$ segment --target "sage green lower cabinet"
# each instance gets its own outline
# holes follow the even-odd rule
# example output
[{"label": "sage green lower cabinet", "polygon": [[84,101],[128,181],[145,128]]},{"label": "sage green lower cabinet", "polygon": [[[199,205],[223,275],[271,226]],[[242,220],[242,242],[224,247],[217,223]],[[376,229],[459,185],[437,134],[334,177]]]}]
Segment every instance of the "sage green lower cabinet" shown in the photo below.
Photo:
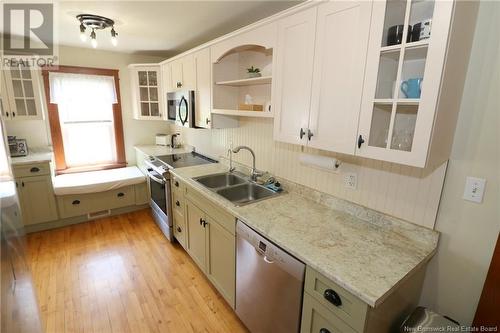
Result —
[{"label": "sage green lower cabinet", "polygon": [[50,175],[44,175],[42,176],[33,176],[18,178],[16,178],[16,183],[20,199],[21,209],[23,216],[23,220],[25,225],[41,223],[58,219],[58,215],[56,202]]},{"label": "sage green lower cabinet", "polygon": [[187,235],[187,251],[200,268],[206,274],[208,278],[229,304],[234,308],[235,302],[235,280],[236,276],[235,265],[235,236],[234,232],[235,218],[218,208],[216,208],[200,195],[194,193],[188,188],[188,193],[185,203],[186,207]]},{"label": "sage green lower cabinet", "polygon": [[413,310],[418,304],[422,284],[425,272],[425,265],[416,270],[412,275],[406,278],[387,296],[374,308],[366,304],[360,299],[307,265],[306,269],[301,328],[301,333],[364,333],[397,332],[401,323]]},{"label": "sage green lower cabinet", "polygon": [[188,234],[188,251],[192,258],[203,271],[206,272],[206,227],[204,227],[203,222],[205,219],[205,213],[198,208],[198,207],[189,200],[186,202],[187,206],[187,211]]}]

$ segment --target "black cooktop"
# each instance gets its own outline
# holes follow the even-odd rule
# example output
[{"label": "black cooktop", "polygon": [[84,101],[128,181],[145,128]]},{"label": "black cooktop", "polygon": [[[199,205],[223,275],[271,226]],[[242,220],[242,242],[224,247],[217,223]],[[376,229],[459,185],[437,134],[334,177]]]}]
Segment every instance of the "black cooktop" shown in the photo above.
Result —
[{"label": "black cooktop", "polygon": [[156,156],[156,158],[166,164],[172,168],[179,168],[184,167],[205,164],[216,163],[218,162],[214,160],[202,155],[195,152],[190,153],[176,154],[170,155]]}]

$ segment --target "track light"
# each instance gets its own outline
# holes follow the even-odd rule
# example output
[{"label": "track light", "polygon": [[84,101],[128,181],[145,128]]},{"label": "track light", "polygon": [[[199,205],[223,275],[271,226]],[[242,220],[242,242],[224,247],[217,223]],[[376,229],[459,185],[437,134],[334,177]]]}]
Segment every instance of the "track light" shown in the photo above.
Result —
[{"label": "track light", "polygon": [[91,44],[93,48],[97,48],[98,43],[97,43],[95,30],[93,28],[92,31],[90,35],[91,39]]},{"label": "track light", "polygon": [[112,27],[111,32],[111,41],[112,45],[116,47],[118,43],[118,38],[117,40],[118,33],[115,31],[114,27]]},{"label": "track light", "polygon": [[86,28],[83,24],[82,22],[80,25],[80,38],[82,42],[85,42],[87,39],[87,37],[85,33],[86,32]]}]

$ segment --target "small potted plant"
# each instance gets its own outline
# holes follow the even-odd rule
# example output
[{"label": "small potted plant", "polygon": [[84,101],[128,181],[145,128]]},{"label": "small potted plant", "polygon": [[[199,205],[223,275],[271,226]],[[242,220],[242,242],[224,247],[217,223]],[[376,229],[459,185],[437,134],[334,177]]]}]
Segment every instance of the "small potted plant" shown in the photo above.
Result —
[{"label": "small potted plant", "polygon": [[251,68],[247,68],[247,72],[250,79],[251,78],[261,77],[260,69],[258,68],[254,68],[254,66],[249,67]]}]

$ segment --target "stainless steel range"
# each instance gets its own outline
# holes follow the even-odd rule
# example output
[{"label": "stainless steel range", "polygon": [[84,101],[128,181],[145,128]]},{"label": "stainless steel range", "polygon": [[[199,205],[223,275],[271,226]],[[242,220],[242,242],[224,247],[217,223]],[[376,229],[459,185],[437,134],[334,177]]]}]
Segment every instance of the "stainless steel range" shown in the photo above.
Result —
[{"label": "stainless steel range", "polygon": [[170,169],[218,162],[195,152],[190,153],[177,154],[158,156],[150,156],[145,162],[148,167],[148,177],[150,192],[150,204],[155,221],[165,235],[170,241],[174,240],[173,232],[172,209],[171,187],[170,180]]}]

